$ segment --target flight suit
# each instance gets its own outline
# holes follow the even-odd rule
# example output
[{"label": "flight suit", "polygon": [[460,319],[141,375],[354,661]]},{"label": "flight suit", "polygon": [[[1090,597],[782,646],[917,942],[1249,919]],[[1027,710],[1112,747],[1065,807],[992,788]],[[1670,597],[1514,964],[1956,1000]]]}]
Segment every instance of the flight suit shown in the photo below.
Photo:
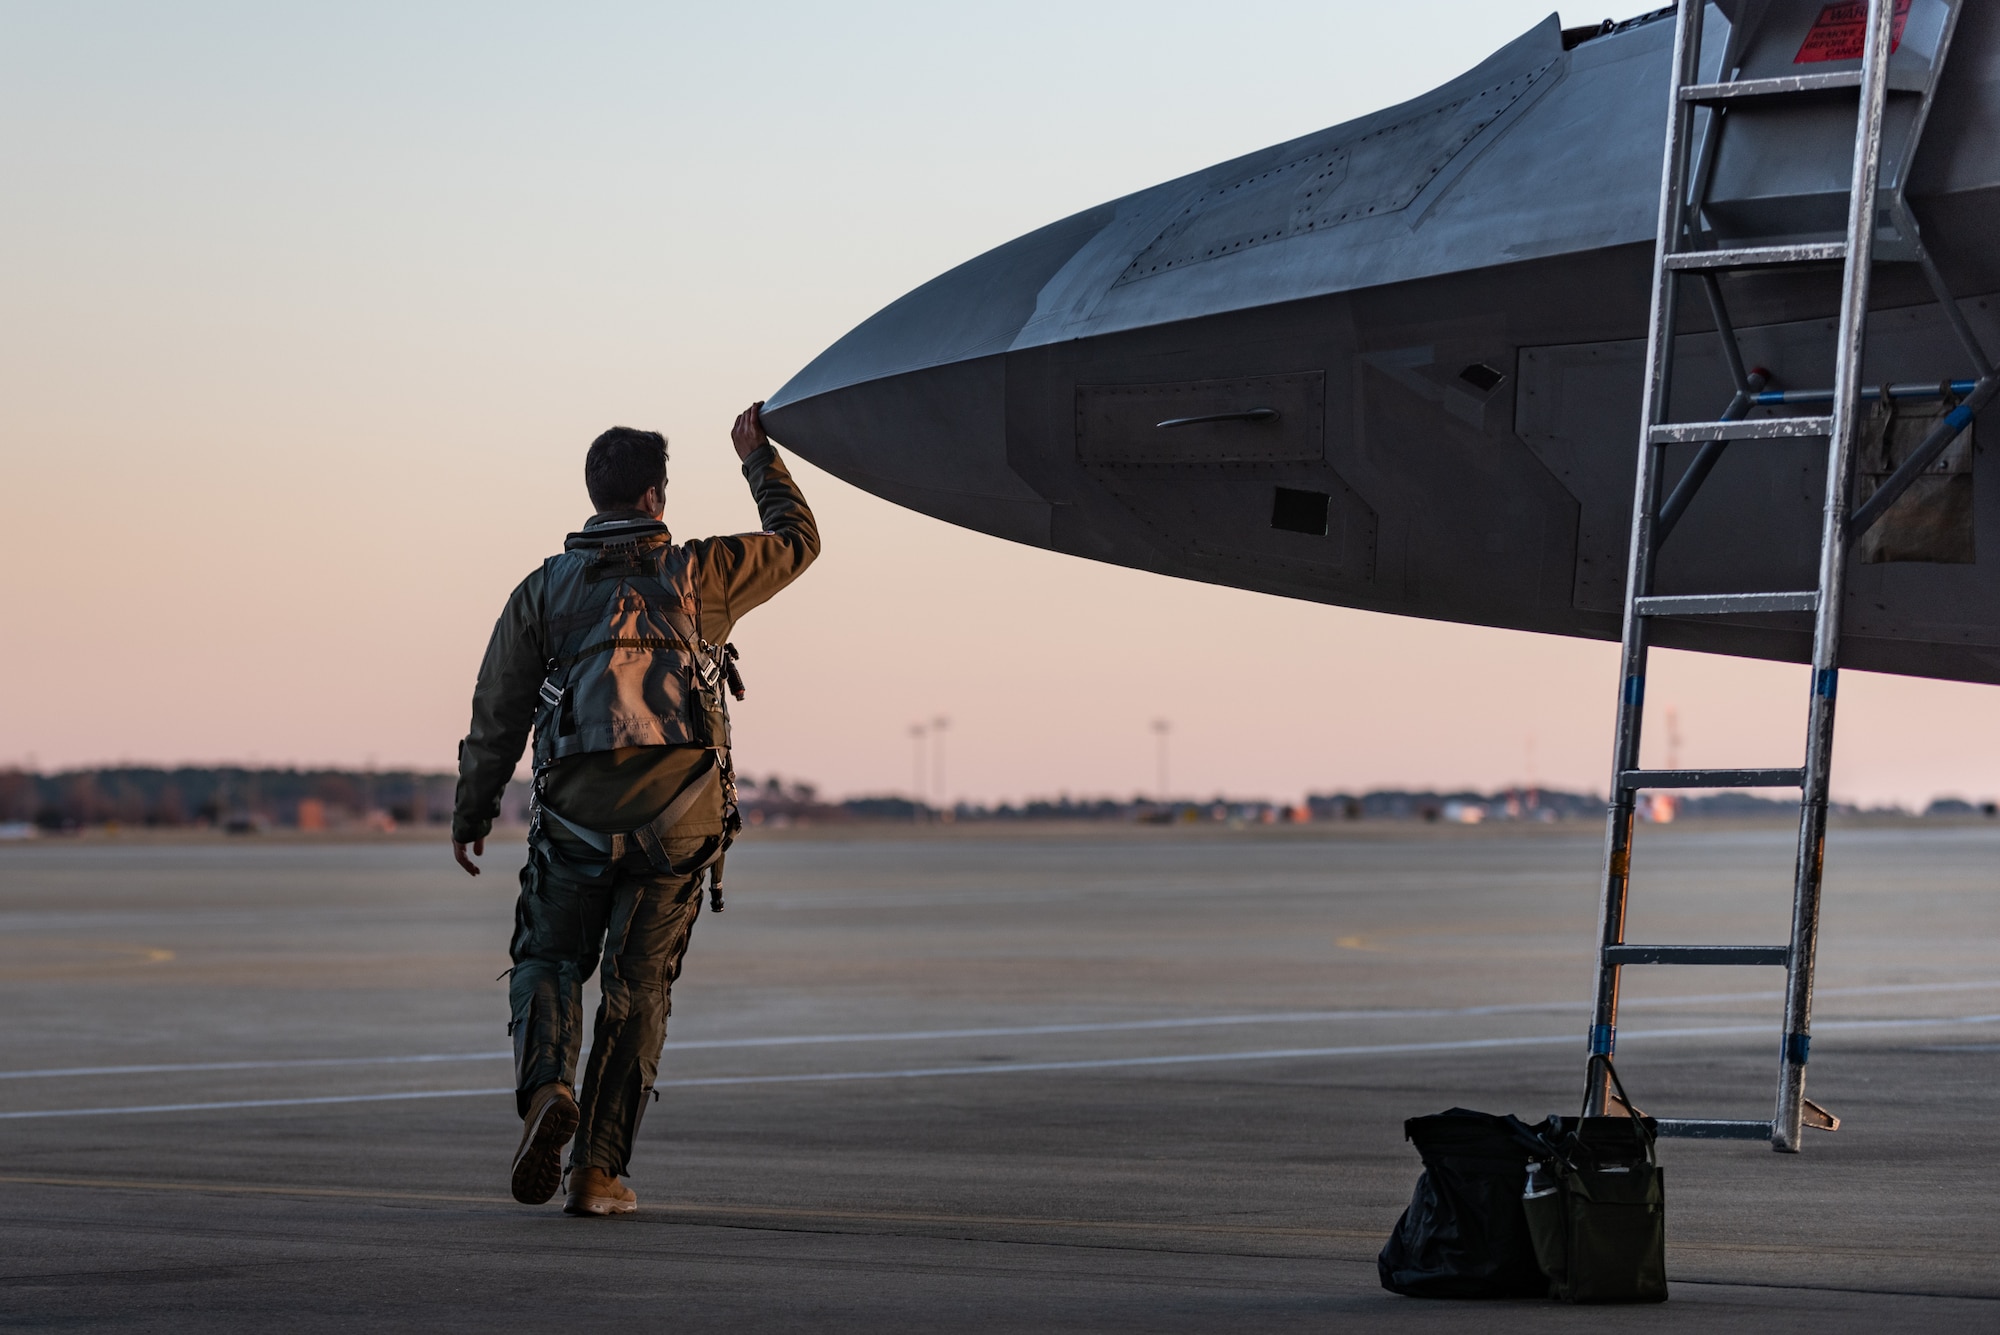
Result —
[{"label": "flight suit", "polygon": [[[547,822],[523,869],[510,953],[514,962],[510,985],[518,1106],[524,1115],[535,1090],[553,1081],[574,1085],[581,1040],[581,986],[602,967],[602,996],[579,1100],[581,1114],[570,1163],[624,1176],[644,1102],[651,1097],[671,999],[700,903],[700,876],[663,873],[639,848],[608,864],[557,822]],[[466,845],[486,836],[529,738],[553,658],[545,565],[517,585],[496,625],[480,669],[469,733],[462,743],[452,839]],[[820,550],[816,526],[802,495],[774,449],[767,443],[742,461],[764,531],[697,540],[683,545],[697,598],[700,640],[724,645],[738,619],[791,583]],[[597,831],[626,832],[649,823],[692,781],[705,780],[712,754],[701,746],[649,745],[590,751],[555,758],[539,774],[542,801],[565,818]],[[709,782],[662,842],[673,866],[686,866],[724,830],[723,796],[719,785]],[[595,514],[576,539],[664,534],[664,526],[634,511]]]}]

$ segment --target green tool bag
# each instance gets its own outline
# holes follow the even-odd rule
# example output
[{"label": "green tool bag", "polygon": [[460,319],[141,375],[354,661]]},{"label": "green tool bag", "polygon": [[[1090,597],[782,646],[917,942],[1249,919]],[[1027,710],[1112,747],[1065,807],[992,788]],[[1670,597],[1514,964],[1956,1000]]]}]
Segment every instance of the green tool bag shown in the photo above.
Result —
[{"label": "green tool bag", "polygon": [[[1657,1302],[1668,1299],[1664,1257],[1665,1225],[1663,1177],[1656,1155],[1656,1123],[1635,1114],[1628,1117],[1550,1118],[1539,1137],[1543,1149],[1530,1166],[1522,1204],[1538,1262],[1551,1280],[1551,1297],[1574,1303]],[[1599,1060],[1627,1108],[1632,1106],[1608,1057],[1592,1056],[1590,1073]]]}]

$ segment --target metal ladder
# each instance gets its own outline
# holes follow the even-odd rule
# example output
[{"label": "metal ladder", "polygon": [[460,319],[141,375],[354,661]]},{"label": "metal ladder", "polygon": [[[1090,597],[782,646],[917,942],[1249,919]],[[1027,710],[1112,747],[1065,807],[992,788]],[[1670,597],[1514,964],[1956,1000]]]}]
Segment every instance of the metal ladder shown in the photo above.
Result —
[{"label": "metal ladder", "polygon": [[[1615,1047],[1622,968],[1640,965],[1762,965],[1787,969],[1776,1106],[1772,1120],[1659,1119],[1660,1135],[1709,1139],[1768,1140],[1777,1151],[1797,1152],[1804,1126],[1837,1130],[1839,1120],[1805,1098],[1845,573],[1853,545],[2000,390],[2000,381],[1925,250],[1905,197],[1909,170],[1963,0],[1917,0],[1930,36],[1926,66],[1910,55],[1891,65],[1912,0],[1869,0],[1860,60],[1825,58],[1844,69],[1761,78],[1744,64],[1762,23],[1825,24],[1830,11],[1780,0],[1741,0],[1714,82],[1702,83],[1704,0],[1681,0],[1677,13],[1630,551],[1624,599],[1623,646],[1599,925],[1599,965],[1588,1051],[1609,1056]],[[1658,789],[1797,787],[1802,794],[1790,940],[1782,945],[1644,945],[1625,941],[1634,823],[1641,792]],[[1799,768],[1643,770],[1639,751],[1652,620],[1782,612],[1812,616],[1811,683],[1804,762]],[[1664,597],[1652,594],[1657,553],[1728,444],[1801,438],[1826,439],[1826,486],[1815,589]],[[1878,260],[1918,263],[1977,371],[1978,380],[1928,385],[1929,393],[1965,397],[1861,508],[1848,513],[1863,398],[1915,394],[1925,387],[1887,385],[1870,396],[1861,381],[1872,270]],[[1848,172],[1845,233],[1840,239],[1813,239],[1809,228],[1776,227],[1778,235],[1726,237],[1706,216],[1724,127],[1757,127],[1782,147],[1789,126],[1782,109],[1810,99],[1819,107],[1848,90],[1858,97]],[[1764,371],[1746,369],[1717,279],[1728,272],[1843,265],[1832,391],[1767,392]],[[1720,420],[1669,421],[1681,279],[1702,283],[1737,393]],[[1637,1113],[1617,1100],[1601,1063],[1592,1062],[1586,1111]],[[1696,458],[1662,502],[1663,447],[1699,442]],[[1747,417],[1754,407],[1828,402],[1830,416]],[[1899,140],[1884,191],[1885,114],[1897,95]],[[1752,107],[1766,114],[1762,123],[1742,114]]]}]

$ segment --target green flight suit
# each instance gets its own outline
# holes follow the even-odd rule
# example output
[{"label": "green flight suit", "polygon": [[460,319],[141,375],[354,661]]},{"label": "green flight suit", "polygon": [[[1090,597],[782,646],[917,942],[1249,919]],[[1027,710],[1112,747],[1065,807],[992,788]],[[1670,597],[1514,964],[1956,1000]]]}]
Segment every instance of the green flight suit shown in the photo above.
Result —
[{"label": "green flight suit", "polygon": [[[575,1087],[581,1037],[581,987],[602,964],[602,997],[579,1099],[581,1115],[570,1163],[625,1175],[641,1112],[652,1093],[675,982],[700,905],[700,877],[661,874],[639,850],[593,876],[591,851],[549,821],[553,853],[530,851],[515,916],[510,992],[518,1106],[523,1115],[536,1088],[557,1080]],[[517,585],[495,627],[474,692],[471,729],[462,744],[452,839],[467,844],[486,836],[527,743],[550,658],[541,568]],[[802,495],[774,449],[766,444],[742,463],[765,531],[690,541],[700,605],[699,634],[712,645],[727,642],[736,620],[791,583],[820,550],[816,526]],[[554,761],[541,778],[549,806],[588,828],[609,832],[635,830],[659,813],[703,766],[707,753],[699,747],[644,746],[573,755]],[[713,784],[664,841],[671,861],[682,865],[724,824],[720,787]],[[613,511],[592,516],[585,530],[645,523],[645,515]]]}]

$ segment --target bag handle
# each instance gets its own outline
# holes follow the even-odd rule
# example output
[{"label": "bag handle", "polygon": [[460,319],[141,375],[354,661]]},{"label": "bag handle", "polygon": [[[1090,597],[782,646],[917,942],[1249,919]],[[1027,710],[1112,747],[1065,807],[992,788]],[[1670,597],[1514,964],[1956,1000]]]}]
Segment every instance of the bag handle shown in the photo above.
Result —
[{"label": "bag handle", "polygon": [[1561,1160],[1560,1152],[1547,1137],[1512,1114],[1506,1114],[1499,1119],[1504,1130],[1530,1157],[1546,1163]]},{"label": "bag handle", "polygon": [[1592,1053],[1588,1060],[1586,1074],[1586,1091],[1582,1108],[1579,1113],[1579,1125],[1588,1108],[1590,1076],[1594,1073],[1596,1065],[1601,1062],[1621,1103],[1627,1111],[1629,1121],[1633,1124],[1636,1139],[1651,1165],[1657,1166],[1656,1149],[1656,1136],[1646,1127],[1644,1118],[1638,1115],[1609,1056],[1601,1053]]}]

